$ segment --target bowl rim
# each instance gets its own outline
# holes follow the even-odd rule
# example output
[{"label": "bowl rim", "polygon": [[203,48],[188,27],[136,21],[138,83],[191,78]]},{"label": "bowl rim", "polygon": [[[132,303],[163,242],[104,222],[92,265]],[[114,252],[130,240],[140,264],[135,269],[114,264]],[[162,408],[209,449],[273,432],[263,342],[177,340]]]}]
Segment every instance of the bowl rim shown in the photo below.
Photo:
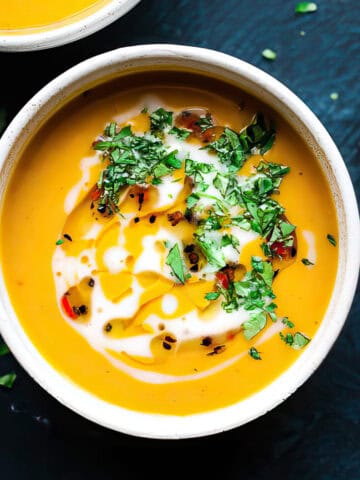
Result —
[{"label": "bowl rim", "polygon": [[138,4],[142,0],[111,0],[88,15],[79,13],[74,15],[74,20],[67,23],[60,21],[54,24],[50,24],[48,30],[46,26],[38,30],[34,29],[25,29],[23,34],[20,29],[18,34],[13,33],[0,35],[0,51],[17,52],[41,50],[61,46],[79,40],[92,34],[104,28],[124,15]]},{"label": "bowl rim", "polygon": [[[216,67],[224,73],[224,78],[232,74],[247,80],[263,91],[267,91],[281,102],[286,102],[287,107],[313,131],[317,144],[324,153],[333,171],[341,195],[345,236],[339,239],[339,271],[328,309],[313,340],[291,366],[265,388],[235,404],[208,412],[182,416],[135,412],[109,403],[96,397],[60,374],[42,357],[23,330],[11,305],[1,273],[0,278],[0,332],[15,357],[36,382],[61,403],[87,419],[113,430],[130,435],[155,439],[178,439],[202,437],[233,429],[261,416],[281,403],[303,384],[321,364],[340,333],[346,319],[355,294],[360,264],[360,224],[357,203],[352,183],[343,159],[328,132],[311,110],[289,89],[273,77],[254,66],[235,57],[213,50],[182,45],[160,44],[151,44],[120,48],[88,59],[64,72],[41,89],[20,111],[7,128],[0,141],[0,169],[3,169],[13,145],[42,108],[51,104],[62,105],[69,96],[68,88],[75,90],[78,81],[85,83],[93,74],[106,82],[106,73],[129,69],[138,63],[175,65],[192,63],[205,70]],[[343,265],[342,276],[339,276],[341,256]],[[340,294],[341,302],[335,300]],[[328,323],[324,329],[325,319]]]}]

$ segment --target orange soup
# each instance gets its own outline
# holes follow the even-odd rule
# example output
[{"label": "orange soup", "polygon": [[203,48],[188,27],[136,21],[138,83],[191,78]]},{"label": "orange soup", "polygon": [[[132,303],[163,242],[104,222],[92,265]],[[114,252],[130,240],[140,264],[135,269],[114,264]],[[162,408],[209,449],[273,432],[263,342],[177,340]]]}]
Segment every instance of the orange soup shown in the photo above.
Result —
[{"label": "orange soup", "polygon": [[107,4],[110,0],[73,0],[69,1],[59,0],[0,0],[0,30],[9,31],[9,32],[24,29],[29,29],[43,27],[50,27],[59,22],[66,22],[71,23],[75,16],[83,15],[87,15]]},{"label": "orange soup", "polygon": [[1,256],[6,285],[14,308],[23,327],[34,345],[55,369],[86,390],[111,403],[137,411],[181,415],[207,411],[235,403],[264,388],[288,368],[307,347],[322,320],[332,292],[337,268],[337,218],[330,190],[318,164],[307,145],[276,112],[232,86],[196,75],[161,72],[133,75],[87,91],[52,116],[27,145],[13,173],[2,203]]}]

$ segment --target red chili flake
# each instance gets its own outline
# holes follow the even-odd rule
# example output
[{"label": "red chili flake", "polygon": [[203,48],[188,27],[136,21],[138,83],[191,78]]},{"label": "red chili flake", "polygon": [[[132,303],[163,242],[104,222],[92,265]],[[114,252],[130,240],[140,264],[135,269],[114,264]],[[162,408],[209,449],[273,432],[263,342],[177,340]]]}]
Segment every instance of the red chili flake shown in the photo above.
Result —
[{"label": "red chili flake", "polygon": [[192,252],[188,255],[190,263],[191,264],[193,265],[198,263],[199,259],[199,255],[195,252]]},{"label": "red chili flake", "polygon": [[101,195],[101,191],[97,186],[93,192],[92,191],[91,198],[94,202],[95,201],[99,199]]},{"label": "red chili flake", "polygon": [[235,268],[234,268],[230,266],[226,266],[220,271],[227,275],[229,281],[232,282],[234,281],[235,277]]},{"label": "red chili flake", "polygon": [[216,275],[216,277],[220,286],[226,290],[229,288],[229,280],[227,275],[226,274],[226,273],[221,272],[217,272]]},{"label": "red chili flake", "polygon": [[290,256],[291,252],[291,247],[285,247],[283,242],[274,241],[276,242],[273,242],[270,248],[272,252],[279,256],[283,258],[286,258]]},{"label": "red chili flake", "polygon": [[78,318],[78,315],[74,312],[69,300],[67,294],[64,294],[61,299],[61,304],[64,311],[69,318],[74,319],[74,320]]}]

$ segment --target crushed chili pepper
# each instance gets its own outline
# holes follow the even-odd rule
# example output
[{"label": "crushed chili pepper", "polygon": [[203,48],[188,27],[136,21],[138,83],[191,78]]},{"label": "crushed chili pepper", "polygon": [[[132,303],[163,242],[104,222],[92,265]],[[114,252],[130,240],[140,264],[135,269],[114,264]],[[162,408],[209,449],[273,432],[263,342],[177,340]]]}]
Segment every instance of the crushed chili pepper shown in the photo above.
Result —
[{"label": "crushed chili pepper", "polygon": [[229,280],[227,274],[222,272],[217,272],[216,275],[217,280],[221,287],[225,289],[226,291],[229,287]]},{"label": "crushed chili pepper", "polygon": [[167,215],[168,221],[172,223],[171,224],[172,226],[176,226],[184,217],[184,216],[181,211],[177,211]]},{"label": "crushed chili pepper", "polygon": [[70,303],[69,299],[66,293],[62,296],[61,300],[61,304],[63,309],[67,316],[74,320],[77,319],[78,315],[74,312],[73,308]]}]

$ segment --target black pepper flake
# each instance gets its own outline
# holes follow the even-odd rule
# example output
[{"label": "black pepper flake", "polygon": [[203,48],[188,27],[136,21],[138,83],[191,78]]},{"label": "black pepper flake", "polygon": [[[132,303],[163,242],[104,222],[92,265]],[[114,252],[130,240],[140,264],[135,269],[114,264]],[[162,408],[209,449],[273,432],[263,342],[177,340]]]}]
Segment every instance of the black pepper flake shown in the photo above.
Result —
[{"label": "black pepper flake", "polygon": [[113,324],[110,323],[106,324],[105,329],[106,332],[110,332],[112,329],[112,325]]},{"label": "black pepper flake", "polygon": [[136,195],[132,193],[128,196],[130,196],[130,198],[134,198],[135,196]]},{"label": "black pepper flake", "polygon": [[85,315],[88,311],[88,309],[86,305],[80,305],[79,307],[79,311],[81,315]]},{"label": "black pepper flake", "polygon": [[137,223],[141,220],[140,219],[139,217],[135,217],[134,219],[134,223]]},{"label": "black pepper flake", "polygon": [[144,201],[144,193],[142,192],[138,194],[138,200],[139,206],[138,210],[140,211],[142,207],[142,205]]},{"label": "black pepper flake", "polygon": [[192,272],[198,272],[199,270],[199,265],[197,264],[192,266],[191,265],[190,270]]},{"label": "black pepper flake", "polygon": [[102,214],[106,212],[106,205],[104,204],[102,204],[97,207],[97,211]]},{"label": "black pepper flake", "polygon": [[294,257],[295,257],[297,253],[297,249],[294,247],[292,247],[291,252],[291,256]]},{"label": "black pepper flake", "polygon": [[149,221],[151,224],[155,223],[156,219],[156,216],[155,215],[151,215],[149,219]]},{"label": "black pepper flake", "polygon": [[175,343],[176,341],[177,340],[172,337],[168,335],[165,337],[165,340],[170,343]]},{"label": "black pepper flake", "polygon": [[206,355],[210,356],[215,355],[222,353],[223,351],[224,353],[225,347],[226,349],[225,345],[216,345],[218,346],[214,347],[213,351],[212,351]]},{"label": "black pepper flake", "polygon": [[194,244],[190,244],[186,246],[184,250],[185,253],[190,253],[194,251],[195,247],[195,245]]},{"label": "black pepper flake", "polygon": [[162,344],[163,348],[167,350],[170,350],[172,348],[170,344],[164,341]]},{"label": "black pepper flake", "polygon": [[74,313],[76,314],[74,315],[80,316],[80,312],[79,307],[74,306],[72,308]]},{"label": "black pepper flake", "polygon": [[90,205],[90,209],[94,209],[94,205],[95,207],[93,200]]},{"label": "black pepper flake", "polygon": [[278,269],[276,270],[275,270],[273,275],[273,279],[275,279],[275,278],[278,274],[279,273],[279,269]]},{"label": "black pepper flake", "polygon": [[208,336],[202,339],[202,341],[201,345],[204,346],[210,346],[212,342],[212,338]]},{"label": "black pepper flake", "polygon": [[63,237],[70,241],[72,241],[72,237],[68,234],[66,233],[62,236],[65,236]]},{"label": "black pepper flake", "polygon": [[92,277],[90,280],[89,278],[88,285],[89,287],[93,288],[95,284],[95,281]]}]

